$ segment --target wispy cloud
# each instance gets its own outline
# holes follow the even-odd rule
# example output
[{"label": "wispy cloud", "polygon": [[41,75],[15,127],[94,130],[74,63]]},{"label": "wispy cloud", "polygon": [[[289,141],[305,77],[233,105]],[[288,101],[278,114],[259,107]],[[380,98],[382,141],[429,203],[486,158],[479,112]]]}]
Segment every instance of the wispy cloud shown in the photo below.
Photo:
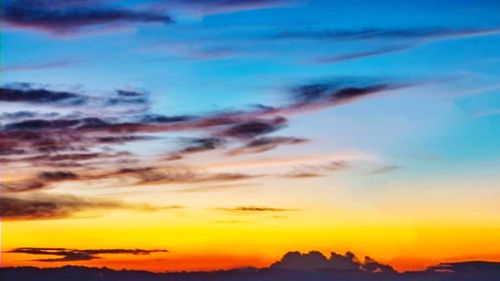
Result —
[{"label": "wispy cloud", "polygon": [[31,255],[56,256],[59,258],[49,258],[37,259],[33,261],[46,262],[61,262],[84,261],[102,258],[101,255],[113,254],[124,255],[149,255],[153,253],[165,253],[169,250],[154,249],[150,250],[144,249],[80,249],[55,248],[22,247],[23,248],[18,248],[8,251],[10,253],[26,254]]},{"label": "wispy cloud", "polygon": [[268,151],[276,148],[282,145],[291,145],[300,144],[308,142],[308,140],[302,138],[288,137],[262,137],[254,139],[247,143],[243,146],[229,151],[229,155],[236,155],[254,153],[260,153]]},{"label": "wispy cloud", "polygon": [[275,207],[259,206],[237,206],[239,207],[225,208],[219,208],[218,210],[237,213],[264,213],[268,212],[272,213],[277,212],[289,212],[298,211],[298,209],[279,208]]},{"label": "wispy cloud", "polygon": [[372,28],[356,30],[341,30],[327,29],[319,30],[311,29],[307,30],[285,31],[271,35],[269,38],[278,40],[289,39],[329,40],[338,41],[374,40],[389,40],[400,39],[411,40],[432,39],[455,38],[475,36],[480,36],[500,33],[500,27],[493,27],[489,28],[422,28],[390,29],[380,29]]},{"label": "wispy cloud", "polygon": [[33,29],[60,35],[64,35],[77,33],[87,28],[91,27],[111,25],[122,25],[142,23],[162,23],[166,24],[174,22],[169,15],[152,11],[140,10],[132,10],[102,5],[104,4],[93,1],[64,1],[56,3],[52,1],[7,0],[2,5],[2,21],[3,23],[16,28],[26,28]]},{"label": "wispy cloud", "polygon": [[[12,84],[2,87],[0,102],[6,104],[24,104],[27,110],[5,113],[11,116],[3,122],[0,131],[0,162],[4,164],[4,168],[26,164],[36,170],[37,175],[30,175],[23,179],[3,183],[2,190],[9,192],[26,192],[49,187],[61,181],[85,181],[123,179],[128,184],[144,185],[169,184],[216,183],[248,180],[262,175],[234,173],[206,173],[180,165],[165,165],[169,161],[180,160],[192,154],[213,151],[223,151],[226,157],[237,157],[244,154],[265,152],[286,145],[304,144],[310,140],[295,137],[269,136],[290,125],[287,116],[330,108],[412,86],[412,83],[366,81],[362,78],[349,81],[329,80],[295,86],[285,93],[286,103],[270,106],[262,105],[243,110],[222,111],[196,115],[188,114],[169,116],[151,113],[151,104],[148,92],[131,89],[112,90],[105,96],[90,95],[84,91],[56,90],[27,83]],[[183,133],[195,133],[195,137],[179,138],[181,147],[172,151],[163,151],[147,157],[140,156],[122,145],[134,142],[148,142],[164,138],[166,133]],[[321,173],[310,169],[296,174]],[[115,165],[121,167],[110,171],[108,167]],[[114,148],[120,144],[120,151]],[[38,111],[29,111],[34,107]],[[68,114],[67,109],[74,111]],[[57,168],[52,170],[46,167]]]},{"label": "wispy cloud", "polygon": [[226,13],[237,12],[248,10],[254,10],[294,5],[297,1],[287,0],[235,0],[231,1],[221,0],[212,0],[208,1],[202,0],[174,0],[169,2],[169,6],[160,2],[153,7],[172,8],[200,15],[206,15]]},{"label": "wispy cloud", "polygon": [[37,63],[26,63],[11,65],[2,66],[0,69],[0,72],[4,73],[7,72],[31,71],[40,70],[57,69],[61,69],[78,66],[83,62],[81,61],[68,59],[66,60],[57,60],[45,62]]},{"label": "wispy cloud", "polygon": [[401,169],[401,167],[397,165],[387,165],[374,169],[369,173],[374,175],[388,173],[396,170]]},{"label": "wispy cloud", "polygon": [[151,211],[169,208],[163,207],[159,208],[147,205],[133,204],[128,204],[117,201],[92,198],[87,198],[70,195],[52,195],[44,193],[31,193],[27,195],[17,196],[4,196],[0,197],[0,216],[6,220],[29,220],[52,219],[65,218],[70,217],[81,211],[115,209],[127,209],[147,211]]},{"label": "wispy cloud", "polygon": [[[500,33],[500,27],[478,28],[430,28],[410,28],[394,29],[372,28],[353,30],[319,29],[307,29],[286,31],[278,32],[266,38],[272,40],[315,41],[322,44],[341,43],[360,43],[364,50],[358,51],[353,51],[342,54],[320,56],[309,60],[313,63],[326,64],[337,63],[399,52],[409,50],[428,43],[444,40],[450,40],[470,37],[496,35]],[[381,44],[384,47],[373,47]]]}]

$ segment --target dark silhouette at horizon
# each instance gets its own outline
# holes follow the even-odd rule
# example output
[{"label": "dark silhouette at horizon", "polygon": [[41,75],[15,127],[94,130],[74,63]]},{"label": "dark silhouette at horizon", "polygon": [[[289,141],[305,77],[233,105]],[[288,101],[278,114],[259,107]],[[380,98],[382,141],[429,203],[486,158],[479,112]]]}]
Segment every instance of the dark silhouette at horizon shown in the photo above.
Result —
[{"label": "dark silhouette at horizon", "polygon": [[417,271],[397,272],[391,266],[379,263],[367,256],[361,262],[352,252],[347,252],[343,255],[332,252],[329,258],[317,251],[307,253],[294,252],[287,252],[282,259],[265,268],[248,267],[229,270],[201,271],[185,271],[161,273],[137,270],[115,270],[104,267],[100,268],[70,265],[54,268],[20,267],[8,267],[0,268],[1,280],[32,281],[64,281],[68,280],[75,281],[162,281],[237,281],[280,281],[285,280],[308,281],[325,281],[329,280],[350,281],[477,281],[500,281],[500,262],[475,261],[444,263],[429,267],[425,270]]}]

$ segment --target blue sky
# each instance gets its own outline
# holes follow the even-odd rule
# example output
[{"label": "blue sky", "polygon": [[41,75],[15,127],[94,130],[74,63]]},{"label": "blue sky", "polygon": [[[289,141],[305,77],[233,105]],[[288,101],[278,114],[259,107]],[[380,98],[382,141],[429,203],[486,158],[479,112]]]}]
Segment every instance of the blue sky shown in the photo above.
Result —
[{"label": "blue sky", "polygon": [[[133,193],[137,187],[158,182],[178,188],[203,182],[240,180],[270,188],[265,194],[255,190],[240,194],[224,193],[211,203],[199,198],[177,198],[172,204],[210,206],[233,201],[237,204],[299,204],[298,209],[318,203],[317,213],[331,200],[342,205],[346,213],[361,206],[370,206],[385,214],[385,219],[393,221],[387,205],[413,203],[415,190],[424,189],[420,195],[439,211],[439,198],[455,185],[464,196],[454,194],[440,206],[447,211],[467,203],[477,207],[468,215],[489,218],[499,207],[489,207],[492,199],[500,199],[498,192],[500,156],[500,1],[399,1],[215,0],[134,1],[76,0],[52,4],[45,0],[33,2],[8,0],[2,3],[1,83],[2,87],[1,111],[5,172],[8,184],[2,187],[8,196],[22,196],[22,192],[67,193],[80,196],[92,196],[101,193],[83,188],[64,189],[65,181],[85,182],[124,180]],[[99,153],[97,159],[78,159],[66,166],[46,165],[39,159],[60,159],[78,153]],[[158,201],[157,190],[146,188],[138,198],[117,192],[114,199]],[[29,134],[65,145],[48,149],[40,143],[20,137]],[[189,175],[166,176],[164,169],[174,169],[176,174],[180,168],[190,171]],[[290,195],[281,195],[278,185],[290,186]],[[16,174],[18,167],[28,167],[22,177]],[[40,176],[50,168],[54,178]],[[411,214],[424,221],[428,216]],[[498,220],[491,219],[489,225],[498,225]],[[455,219],[467,214],[457,213]]]}]

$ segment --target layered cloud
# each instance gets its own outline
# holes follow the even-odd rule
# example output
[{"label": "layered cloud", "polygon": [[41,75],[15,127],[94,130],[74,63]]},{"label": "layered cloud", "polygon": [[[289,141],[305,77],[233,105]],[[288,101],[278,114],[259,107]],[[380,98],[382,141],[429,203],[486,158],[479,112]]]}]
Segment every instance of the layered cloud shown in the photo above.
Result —
[{"label": "layered cloud", "polygon": [[3,195],[0,199],[0,216],[5,220],[26,220],[49,219],[54,219],[70,217],[82,211],[118,209],[126,209],[150,211],[168,208],[166,207],[159,208],[146,205],[140,205],[128,204],[117,201],[92,198],[86,198],[70,195],[52,195],[44,193],[31,193],[27,195],[15,196]]},{"label": "layered cloud", "polygon": [[185,0],[162,1],[154,0],[145,1],[139,5],[130,5],[126,7],[115,1],[103,0],[77,0],[56,2],[47,0],[38,0],[34,1],[24,0],[6,0],[2,5],[2,22],[12,28],[35,30],[63,36],[94,32],[100,32],[104,29],[112,31],[140,24],[169,24],[174,23],[175,19],[170,14],[186,13],[201,16],[216,14],[285,6],[293,3],[293,1],[281,0],[245,0],[229,1],[217,0],[213,1]]},{"label": "layered cloud", "polygon": [[32,255],[53,256],[57,256],[57,258],[47,258],[37,259],[33,261],[46,262],[65,262],[84,261],[98,259],[103,255],[111,254],[116,255],[148,255],[155,253],[168,252],[168,250],[152,249],[154,250],[138,249],[78,249],[56,248],[46,248],[24,247],[22,248],[17,248],[8,252],[11,253],[16,253]]},{"label": "layered cloud", "polygon": [[237,206],[239,207],[227,208],[219,208],[219,210],[236,213],[264,213],[268,212],[272,213],[277,212],[286,212],[297,211],[297,209],[278,208],[274,207],[260,206]]},{"label": "layered cloud", "polygon": [[[1,191],[8,195],[2,198],[2,217],[9,219],[49,219],[72,216],[80,211],[127,208],[122,203],[113,201],[90,200],[71,196],[51,196],[35,193],[38,197],[28,197],[30,193],[60,186],[64,182],[88,182],[99,181],[103,184],[112,185],[118,180],[121,186],[132,186],[182,184],[190,185],[207,184],[215,186],[223,184],[243,184],[248,181],[270,175],[224,171],[220,172],[208,171],[183,164],[184,159],[194,154],[219,153],[223,157],[238,157],[248,154],[263,153],[283,146],[298,145],[312,141],[301,137],[275,135],[291,124],[288,116],[326,109],[388,93],[394,90],[412,87],[414,83],[352,79],[348,81],[328,80],[291,87],[285,94],[286,100],[282,104],[254,106],[248,109],[212,112],[202,114],[160,115],[151,111],[151,104],[148,92],[129,89],[121,89],[98,95],[82,91],[62,90],[26,83],[10,84],[1,88],[0,101],[3,105],[24,106],[22,111],[9,110],[3,113],[6,117],[2,122],[0,133],[0,161],[5,171],[12,172],[23,166],[26,172],[11,179],[4,179],[0,187]],[[134,142],[149,143],[169,138],[169,133],[176,136],[178,147],[173,149],[167,145],[164,151],[154,151],[154,155],[143,155],[127,145]],[[346,163],[336,161],[315,166],[300,166],[293,177],[317,176],[349,168]],[[284,212],[293,210],[268,207],[242,206],[224,210],[236,213]],[[133,209],[140,209],[145,206],[134,206]],[[190,137],[178,137],[184,133]]]},{"label": "layered cloud", "polygon": [[171,17],[165,14],[152,11],[142,10],[134,10],[115,7],[107,6],[99,1],[61,1],[57,2],[44,0],[31,1],[21,0],[6,0],[2,5],[2,22],[11,26],[19,28],[26,28],[44,31],[56,34],[65,34],[78,32],[90,27],[116,25],[125,25],[141,23],[170,23],[173,21]]},{"label": "layered cloud", "polygon": [[486,36],[500,33],[500,27],[487,27],[483,28],[406,28],[396,29],[370,28],[355,30],[323,29],[309,29],[280,31],[267,37],[267,39],[282,41],[282,40],[298,42],[311,41],[321,44],[334,44],[346,43],[354,45],[350,51],[338,54],[326,55],[321,55],[311,59],[310,62],[324,64],[336,63],[383,55],[408,50],[421,45],[437,41],[478,36]]},{"label": "layered cloud", "polygon": [[[27,111],[9,112],[3,113],[10,116],[3,125],[0,132],[0,150],[3,163],[24,161],[29,162],[49,160],[53,163],[82,164],[89,161],[128,157],[133,159],[133,155],[126,151],[109,152],[101,150],[117,144],[124,144],[137,141],[146,141],[158,138],[158,133],[198,132],[207,136],[181,140],[185,145],[164,158],[169,160],[179,159],[190,154],[233,147],[242,143],[238,148],[231,149],[227,155],[233,155],[264,152],[285,145],[293,145],[305,143],[306,139],[294,137],[269,137],[265,136],[283,129],[288,125],[287,115],[297,114],[334,107],[366,98],[388,93],[390,91],[412,86],[413,84],[393,82],[364,82],[360,80],[350,83],[330,81],[303,85],[292,89],[289,94],[289,102],[278,106],[258,106],[249,110],[218,112],[201,115],[189,115],[167,116],[149,113],[150,104],[147,93],[128,90],[118,90],[105,97],[92,96],[84,93],[46,89],[29,84],[20,84],[3,87],[0,93],[0,103],[24,104],[36,106],[48,106],[48,111],[44,113]],[[65,109],[67,113],[53,111],[55,107]]]}]

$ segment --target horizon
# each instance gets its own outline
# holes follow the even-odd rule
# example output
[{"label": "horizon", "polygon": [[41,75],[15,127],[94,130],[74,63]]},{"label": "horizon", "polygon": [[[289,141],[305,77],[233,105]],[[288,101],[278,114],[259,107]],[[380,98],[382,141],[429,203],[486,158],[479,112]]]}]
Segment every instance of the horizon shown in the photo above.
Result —
[{"label": "horizon", "polygon": [[[22,266],[46,267],[70,265],[134,269],[158,272],[169,270],[213,270],[246,267],[268,267],[290,251],[318,251],[329,258],[331,251],[369,257],[400,272],[425,270],[440,263],[475,261],[500,262],[500,18],[499,0],[460,1],[266,0],[65,0],[5,0],[1,2],[0,99],[0,189],[1,267]],[[345,262],[363,267],[364,258]]]},{"label": "horizon", "polygon": [[[289,251],[282,255],[281,258],[265,266],[258,266],[244,265],[236,267],[199,270],[200,269],[184,270],[186,269],[174,270],[158,270],[136,269],[121,267],[118,265],[87,266],[83,263],[78,265],[72,264],[62,264],[56,261],[52,267],[50,265],[39,267],[31,265],[23,265],[3,266],[0,268],[13,268],[13,269],[26,267],[40,269],[59,269],[67,267],[73,267],[93,269],[108,269],[118,271],[142,271],[154,273],[194,273],[203,272],[234,271],[249,269],[263,270],[267,269],[312,272],[324,270],[345,271],[355,271],[360,270],[369,273],[376,273],[380,272],[387,273],[406,273],[432,271],[439,272],[440,268],[445,268],[449,266],[465,264],[487,264],[496,265],[500,268],[500,261],[476,260],[445,261],[434,264],[424,268],[404,271],[400,271],[394,268],[389,264],[382,264],[368,256],[364,256],[364,260],[359,258],[355,254],[349,251],[343,254],[332,252],[327,255],[318,251],[311,250],[307,252]],[[304,261],[305,268],[296,265],[298,263],[291,263],[288,259],[288,264],[284,264],[285,258],[290,255],[305,258],[313,255],[315,256],[319,254],[329,262],[333,256],[347,258],[352,253],[356,267],[343,267],[336,264],[325,265],[315,260],[311,263]],[[380,270],[366,271],[363,266],[366,262],[373,263],[375,266],[386,269]]]}]

